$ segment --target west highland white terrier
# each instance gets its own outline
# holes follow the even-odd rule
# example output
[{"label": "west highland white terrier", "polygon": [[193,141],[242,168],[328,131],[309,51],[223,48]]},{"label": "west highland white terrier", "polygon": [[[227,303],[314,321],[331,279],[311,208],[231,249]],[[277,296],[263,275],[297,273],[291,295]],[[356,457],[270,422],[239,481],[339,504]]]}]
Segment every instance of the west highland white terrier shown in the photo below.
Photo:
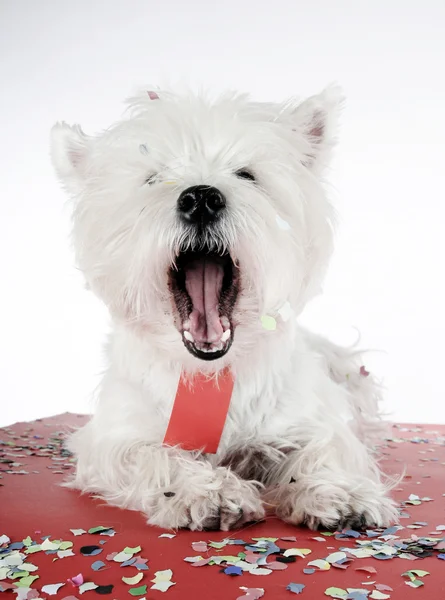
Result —
[{"label": "west highland white terrier", "polygon": [[[149,91],[130,99],[125,118],[97,136],[87,136],[78,125],[56,124],[52,131],[52,158],[56,171],[73,200],[73,236],[78,265],[88,285],[108,307],[113,325],[107,348],[109,365],[103,378],[95,414],[85,426],[71,435],[69,446],[77,458],[76,474],[70,486],[97,495],[113,505],[143,512],[149,523],[166,528],[215,529],[227,530],[264,517],[267,507],[289,523],[333,529],[345,527],[385,526],[397,519],[398,513],[376,459],[372,441],[381,424],[378,408],[380,390],[355,350],[341,348],[301,327],[296,320],[308,301],[318,293],[332,249],[334,213],[322,181],[333,146],[342,97],[334,86],[304,101],[292,99],[282,104],[254,102],[245,95],[227,94],[214,99],[201,94]],[[180,378],[211,377],[230,371],[235,386],[218,451],[213,454],[163,444]]]}]

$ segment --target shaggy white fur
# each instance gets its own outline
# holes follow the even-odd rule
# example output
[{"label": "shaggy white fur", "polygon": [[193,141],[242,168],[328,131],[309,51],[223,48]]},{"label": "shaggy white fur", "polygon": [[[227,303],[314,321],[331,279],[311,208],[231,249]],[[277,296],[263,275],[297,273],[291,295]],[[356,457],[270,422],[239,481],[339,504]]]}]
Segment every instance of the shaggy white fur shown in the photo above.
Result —
[{"label": "shaggy white fur", "polygon": [[[109,364],[101,386],[96,412],[88,424],[73,434],[68,445],[77,457],[77,472],[70,486],[99,495],[111,504],[144,512],[149,523],[169,528],[229,528],[264,517],[266,503],[288,522],[326,527],[386,525],[398,518],[375,458],[371,442],[382,430],[378,409],[379,389],[371,376],[361,369],[360,354],[341,348],[300,328],[296,318],[310,299],[319,291],[332,248],[333,209],[327,199],[322,177],[334,142],[341,97],[336,88],[331,88],[303,102],[292,99],[280,105],[253,102],[244,95],[228,94],[218,98],[160,91],[131,98],[125,119],[95,137],[86,136],[79,127],[59,123],[52,129],[52,157],[56,170],[74,201],[74,242],[78,263],[89,287],[108,305],[114,327],[107,347]],[[208,455],[162,446],[181,372],[190,378],[199,371],[213,376],[228,366],[234,373],[235,387],[218,454]],[[261,316],[274,317],[276,330],[263,329]]]}]

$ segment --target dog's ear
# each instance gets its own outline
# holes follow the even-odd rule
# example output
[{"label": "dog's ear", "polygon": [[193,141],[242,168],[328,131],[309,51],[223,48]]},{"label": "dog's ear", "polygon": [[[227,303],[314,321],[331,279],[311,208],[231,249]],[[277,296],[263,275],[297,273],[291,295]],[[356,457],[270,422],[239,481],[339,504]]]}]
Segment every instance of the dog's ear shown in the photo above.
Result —
[{"label": "dog's ear", "polygon": [[329,163],[331,151],[335,144],[339,118],[344,102],[344,97],[340,88],[333,85],[326,88],[320,93],[311,97],[296,105],[291,111],[290,117],[292,130],[298,134],[302,135],[305,141],[304,156],[303,162],[309,168],[315,170],[321,170]]},{"label": "dog's ear", "polygon": [[86,172],[87,165],[90,153],[91,138],[84,133],[79,125],[75,125],[71,126],[63,122],[54,125],[51,131],[51,156],[53,165],[60,179],[67,189],[69,191],[74,193],[82,189],[82,185]]}]

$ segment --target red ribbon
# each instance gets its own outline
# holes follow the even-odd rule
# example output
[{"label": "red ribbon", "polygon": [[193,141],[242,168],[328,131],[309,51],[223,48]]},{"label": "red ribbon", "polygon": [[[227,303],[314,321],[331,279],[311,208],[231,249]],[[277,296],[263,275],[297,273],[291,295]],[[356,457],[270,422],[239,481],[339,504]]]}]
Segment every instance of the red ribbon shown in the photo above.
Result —
[{"label": "red ribbon", "polygon": [[202,374],[198,374],[190,381],[181,376],[178,387],[171,416],[164,439],[164,444],[171,446],[178,445],[185,450],[202,450],[206,453],[214,454],[217,452],[230,404],[234,383],[232,373],[227,369],[217,376],[210,378]]}]

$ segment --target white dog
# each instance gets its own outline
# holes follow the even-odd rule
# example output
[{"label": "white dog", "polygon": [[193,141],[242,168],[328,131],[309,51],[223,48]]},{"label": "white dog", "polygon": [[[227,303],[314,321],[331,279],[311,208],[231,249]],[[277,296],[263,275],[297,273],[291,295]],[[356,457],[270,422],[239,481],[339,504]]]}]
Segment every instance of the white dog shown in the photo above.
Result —
[{"label": "white dog", "polygon": [[[89,423],[71,436],[70,447],[77,457],[77,471],[71,486],[98,495],[112,505],[142,511],[150,523],[167,528],[229,529],[264,516],[265,506],[290,523],[326,528],[384,526],[397,519],[397,513],[374,457],[370,439],[381,422],[377,407],[380,392],[357,355],[303,330],[296,320],[305,305],[319,290],[332,248],[333,209],[326,197],[322,177],[332,149],[341,99],[335,87],[302,102],[293,99],[281,105],[254,102],[244,95],[228,94],[213,100],[203,95],[145,92],[132,99],[126,118],[96,137],[88,137],[79,126],[56,124],[52,131],[52,156],[55,168],[74,201],[74,241],[78,264],[89,286],[108,306],[114,327],[107,347],[109,364],[101,386],[97,410]],[[198,372],[211,376],[229,368],[236,382],[218,453],[210,454],[162,445],[180,375],[191,378]]]}]

